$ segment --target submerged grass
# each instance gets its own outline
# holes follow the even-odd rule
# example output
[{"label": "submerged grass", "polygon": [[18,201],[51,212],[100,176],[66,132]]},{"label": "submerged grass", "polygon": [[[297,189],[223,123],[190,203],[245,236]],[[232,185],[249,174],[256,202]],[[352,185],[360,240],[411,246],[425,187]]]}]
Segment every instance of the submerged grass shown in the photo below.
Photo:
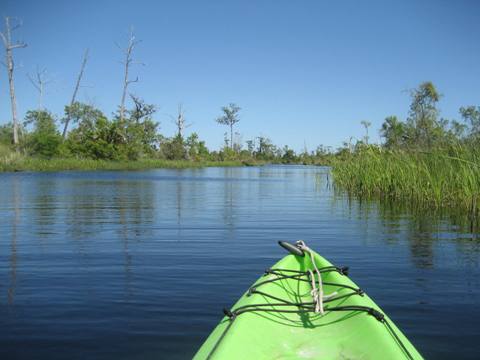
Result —
[{"label": "submerged grass", "polygon": [[409,202],[413,206],[419,207],[440,209],[452,207],[458,209],[462,209],[478,219],[480,207],[480,151],[474,148],[457,146],[444,150],[437,150],[429,152],[411,151],[391,151],[376,147],[366,148],[356,153],[334,162],[332,172],[335,186],[348,191],[349,193],[367,198],[384,198],[389,200]]}]

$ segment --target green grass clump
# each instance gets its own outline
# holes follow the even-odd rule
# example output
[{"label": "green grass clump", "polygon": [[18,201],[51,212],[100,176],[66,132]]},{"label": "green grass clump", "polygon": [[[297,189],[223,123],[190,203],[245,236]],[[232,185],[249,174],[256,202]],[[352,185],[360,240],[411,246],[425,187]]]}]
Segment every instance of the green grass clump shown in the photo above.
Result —
[{"label": "green grass clump", "polygon": [[461,208],[478,217],[480,206],[480,152],[472,147],[455,146],[448,149],[433,150],[428,152],[399,150],[392,151],[376,147],[368,147],[334,162],[332,172],[335,186],[358,196],[369,198],[385,198],[389,200],[406,201],[416,206],[439,208]]},{"label": "green grass clump", "polygon": [[23,156],[18,153],[11,150],[10,147],[6,146],[7,145],[0,144],[0,171],[7,171],[7,169],[14,167],[19,162],[23,160]]}]

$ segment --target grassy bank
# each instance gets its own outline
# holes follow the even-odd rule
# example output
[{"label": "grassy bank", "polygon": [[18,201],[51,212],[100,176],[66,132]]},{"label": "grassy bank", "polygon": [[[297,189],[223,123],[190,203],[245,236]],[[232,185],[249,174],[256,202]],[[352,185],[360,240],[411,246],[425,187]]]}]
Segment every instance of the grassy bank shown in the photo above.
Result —
[{"label": "grassy bank", "polygon": [[173,168],[177,169],[188,168],[195,168],[219,166],[223,167],[249,165],[260,165],[260,163],[248,163],[240,161],[198,161],[176,160],[152,159],[144,159],[133,161],[113,161],[69,158],[57,158],[47,159],[24,156],[8,151],[9,152],[0,150],[0,172],[29,171],[52,171],[75,170],[137,170],[159,168]]},{"label": "grassy bank", "polygon": [[438,150],[429,152],[409,151],[390,151],[376,147],[370,147],[336,160],[333,165],[332,173],[336,187],[344,189],[355,195],[367,198],[382,198],[395,201],[407,202],[413,206],[438,209],[451,207],[460,208],[476,218],[480,215],[480,152],[474,148],[467,148],[460,146],[446,150]]}]

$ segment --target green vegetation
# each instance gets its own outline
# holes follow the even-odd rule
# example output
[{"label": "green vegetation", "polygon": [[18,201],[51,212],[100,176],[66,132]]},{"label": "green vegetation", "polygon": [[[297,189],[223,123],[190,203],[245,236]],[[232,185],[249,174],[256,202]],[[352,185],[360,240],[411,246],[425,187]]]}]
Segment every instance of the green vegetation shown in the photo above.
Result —
[{"label": "green vegetation", "polygon": [[359,151],[350,158],[335,162],[333,172],[336,184],[357,194],[369,197],[373,196],[386,197],[392,199],[408,199],[418,205],[427,205],[435,207],[455,207],[460,206],[478,213],[480,206],[480,152],[459,146],[446,151],[438,150],[430,152],[413,152],[398,150],[390,150],[372,146]]},{"label": "green vegetation", "polygon": [[433,209],[458,208],[469,213],[472,218],[478,219],[480,212],[480,108],[472,106],[459,109],[464,123],[439,118],[437,106],[440,96],[432,83],[426,82],[411,92],[412,101],[408,118],[404,122],[393,116],[387,117],[379,132],[385,141],[382,145],[368,145],[366,141],[359,141],[354,146],[348,145],[338,151],[333,162],[333,175],[336,186],[346,190],[355,195],[367,198],[378,198],[403,202],[415,207]]},{"label": "green vegetation", "polygon": [[[217,123],[224,125],[230,126],[230,146],[232,150],[234,149],[233,130],[233,126],[240,121],[239,116],[240,107],[233,103],[228,104],[230,105],[222,107],[223,116],[222,115],[216,119]],[[228,145],[227,141],[226,143],[227,147]]]},{"label": "green vegetation", "polygon": [[134,161],[116,161],[87,159],[65,158],[55,158],[49,159],[34,157],[25,157],[13,152],[6,156],[2,155],[0,150],[0,171],[51,171],[74,170],[138,170],[158,168],[176,168],[174,169],[220,166],[224,167],[233,166],[241,166],[246,164],[239,161],[197,161],[195,162],[183,160],[143,159]]},{"label": "green vegetation", "polygon": [[[325,164],[328,160],[328,150],[320,146],[315,152],[305,151],[298,155],[289,147],[280,148],[272,144],[270,139],[261,136],[247,142],[247,148],[233,138],[233,125],[239,122],[238,113],[241,109],[234,104],[222,108],[225,118],[216,122],[230,126],[230,138],[219,151],[210,151],[195,131],[186,137],[182,134],[186,123],[181,108],[176,122],[178,129],[176,135],[170,138],[159,133],[159,123],[153,119],[156,109],[154,105],[145,103],[140,97],[132,96],[134,105],[132,109],[126,109],[123,118],[116,113],[111,120],[100,110],[91,105],[75,102],[65,107],[65,114],[59,121],[54,114],[45,109],[28,111],[23,122],[19,128],[19,143],[14,146],[13,127],[10,123],[0,127],[0,171],[21,171],[25,170],[40,171],[83,169],[140,169],[160,167],[182,168],[187,167],[214,166],[251,165],[267,163],[284,163]],[[65,133],[65,138],[58,128],[63,124],[70,124],[70,131]]]}]

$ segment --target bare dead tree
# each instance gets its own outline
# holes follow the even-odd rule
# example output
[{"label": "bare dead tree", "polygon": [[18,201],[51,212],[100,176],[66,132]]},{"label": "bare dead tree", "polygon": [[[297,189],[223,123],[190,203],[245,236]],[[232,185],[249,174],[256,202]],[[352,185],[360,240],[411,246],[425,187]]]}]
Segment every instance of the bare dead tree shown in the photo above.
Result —
[{"label": "bare dead tree", "polygon": [[36,73],[34,77],[27,73],[27,76],[32,84],[39,93],[38,107],[39,111],[43,109],[43,97],[45,92],[45,88],[47,84],[51,83],[51,80],[47,78],[47,72],[45,68],[41,69],[38,65],[36,68]]},{"label": "bare dead tree", "polygon": [[12,50],[19,48],[24,48],[28,45],[23,42],[17,42],[14,44],[12,44],[12,32],[21,26],[21,22],[16,22],[18,23],[12,26],[10,20],[12,19],[9,17],[5,17],[5,31],[0,33],[0,35],[3,41],[6,52],[6,64],[3,64],[6,66],[8,74],[10,95],[11,102],[14,143],[16,146],[19,142],[18,133],[18,124],[16,102],[15,90],[14,85],[14,70],[15,66],[14,64]]},{"label": "bare dead tree", "polygon": [[[79,74],[77,78],[77,79],[72,97],[70,104],[70,108],[75,103],[77,94],[79,89],[84,72],[85,67],[88,60],[89,51],[88,47],[84,53],[83,57]],[[71,119],[69,115],[68,114],[65,120],[65,123],[62,136],[64,140],[66,137],[68,126]]]},{"label": "bare dead tree", "polygon": [[120,122],[123,122],[125,113],[125,103],[127,92],[128,86],[132,83],[138,82],[138,76],[133,80],[129,80],[129,73],[130,67],[134,62],[132,55],[134,48],[140,41],[136,39],[133,30],[133,26],[130,30],[128,45],[125,49],[122,49],[123,53],[124,53],[125,59],[122,63],[124,66],[124,77],[123,88],[120,106]]},{"label": "bare dead tree", "polygon": [[178,117],[174,118],[174,122],[177,128],[177,136],[183,138],[184,130],[190,126],[191,126],[191,124],[187,124],[186,121],[185,115],[185,111],[181,102],[178,106],[177,116]]}]

